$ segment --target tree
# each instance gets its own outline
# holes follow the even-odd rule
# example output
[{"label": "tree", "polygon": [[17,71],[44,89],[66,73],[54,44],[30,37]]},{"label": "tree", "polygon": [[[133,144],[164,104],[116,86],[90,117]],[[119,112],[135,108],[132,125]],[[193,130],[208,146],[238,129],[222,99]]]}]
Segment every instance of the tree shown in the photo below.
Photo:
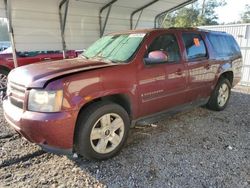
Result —
[{"label": "tree", "polygon": [[250,5],[245,5],[245,10],[241,15],[241,22],[244,23],[250,23]]},{"label": "tree", "polygon": [[192,27],[204,25],[211,25],[218,24],[217,19],[218,21],[218,17],[215,12],[215,8],[226,5],[225,0],[212,0],[206,1],[208,0],[202,0],[202,3],[198,2],[193,4],[193,5],[186,7],[174,12],[167,15],[166,16],[164,20],[163,27]]}]

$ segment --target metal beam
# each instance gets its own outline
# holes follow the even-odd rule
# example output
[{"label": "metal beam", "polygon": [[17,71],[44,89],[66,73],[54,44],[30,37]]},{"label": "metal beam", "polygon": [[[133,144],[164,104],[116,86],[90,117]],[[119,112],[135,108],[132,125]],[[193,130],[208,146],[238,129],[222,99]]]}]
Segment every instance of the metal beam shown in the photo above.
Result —
[{"label": "metal beam", "polygon": [[[66,58],[66,52],[67,48],[65,38],[65,30],[67,17],[68,11],[69,0],[62,0],[59,5],[59,16],[60,24],[61,36],[62,42],[63,54],[63,58]],[[65,9],[64,14],[63,16],[62,9],[63,5],[65,5]]]},{"label": "metal beam", "polygon": [[[133,29],[133,17],[137,12],[142,11],[146,8],[150,6],[160,0],[154,0],[152,1],[147,4],[146,4],[143,6],[132,12],[130,16],[130,29]],[[136,27],[138,23],[141,16],[139,16],[137,22]]]},{"label": "metal beam", "polygon": [[174,12],[175,11],[188,5],[197,1],[198,0],[189,0],[185,2],[170,9],[166,10],[165,11],[160,13],[155,16],[154,24],[154,28],[158,27],[157,26],[157,20],[158,22],[161,16],[162,18],[162,16],[167,14],[168,13]]},{"label": "metal beam", "polygon": [[[110,13],[112,6],[117,0],[113,0],[111,1],[102,7],[99,12],[99,21],[100,33],[100,37],[102,37],[105,31],[105,30],[107,23]],[[108,9],[108,11],[106,15],[104,24],[102,27],[102,16],[101,18],[102,13],[107,7]]]},{"label": "metal beam", "polygon": [[[141,10],[136,22],[136,23],[133,29],[136,29],[140,20],[141,16],[143,12],[143,10]],[[132,24],[132,26],[133,26],[133,25]]]},{"label": "metal beam", "polygon": [[11,4],[11,0],[4,0],[6,15],[8,22],[8,31],[9,35],[12,48],[12,53],[14,65],[15,68],[18,67],[17,57],[16,53],[16,49],[14,37],[14,33],[12,25],[12,19]]}]

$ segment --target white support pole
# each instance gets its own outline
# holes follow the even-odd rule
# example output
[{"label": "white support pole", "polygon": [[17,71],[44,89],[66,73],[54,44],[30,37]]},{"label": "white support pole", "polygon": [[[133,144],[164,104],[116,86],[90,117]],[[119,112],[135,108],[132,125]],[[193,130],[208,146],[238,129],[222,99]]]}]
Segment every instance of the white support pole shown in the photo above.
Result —
[{"label": "white support pole", "polygon": [[8,23],[8,31],[11,44],[12,48],[12,53],[14,65],[15,68],[18,67],[17,57],[16,52],[16,47],[14,38],[14,34],[12,24],[12,17],[11,6],[12,8],[11,4],[11,0],[6,0],[4,1],[5,3],[5,7],[6,15]]}]

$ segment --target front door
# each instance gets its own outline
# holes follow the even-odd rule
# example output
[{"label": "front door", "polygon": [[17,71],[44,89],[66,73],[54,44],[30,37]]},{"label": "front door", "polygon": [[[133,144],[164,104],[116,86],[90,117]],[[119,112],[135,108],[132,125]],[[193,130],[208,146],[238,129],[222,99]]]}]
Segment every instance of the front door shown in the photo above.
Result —
[{"label": "front door", "polygon": [[164,62],[158,63],[147,63],[143,62],[141,69],[138,73],[138,82],[139,102],[139,106],[140,116],[145,116],[154,113],[162,111],[177,106],[186,102],[186,97],[187,77],[187,73],[183,60],[182,62],[178,43],[175,34],[165,33],[155,38],[149,47],[145,55],[145,58],[148,58],[150,52],[157,51],[162,51],[167,54],[168,59]]}]

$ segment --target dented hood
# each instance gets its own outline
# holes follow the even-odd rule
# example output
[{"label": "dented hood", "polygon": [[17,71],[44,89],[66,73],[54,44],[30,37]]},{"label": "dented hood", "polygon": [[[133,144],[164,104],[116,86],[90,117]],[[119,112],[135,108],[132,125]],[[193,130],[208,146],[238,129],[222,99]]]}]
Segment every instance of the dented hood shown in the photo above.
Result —
[{"label": "dented hood", "polygon": [[97,61],[91,61],[84,59],[79,58],[75,58],[75,59],[66,60],[62,60],[51,62],[33,64],[26,66],[19,67],[11,71],[8,77],[8,82],[12,82],[25,87],[28,88],[43,88],[48,81],[55,78],[74,73],[80,72],[107,67],[116,65],[117,64],[108,63]]}]

